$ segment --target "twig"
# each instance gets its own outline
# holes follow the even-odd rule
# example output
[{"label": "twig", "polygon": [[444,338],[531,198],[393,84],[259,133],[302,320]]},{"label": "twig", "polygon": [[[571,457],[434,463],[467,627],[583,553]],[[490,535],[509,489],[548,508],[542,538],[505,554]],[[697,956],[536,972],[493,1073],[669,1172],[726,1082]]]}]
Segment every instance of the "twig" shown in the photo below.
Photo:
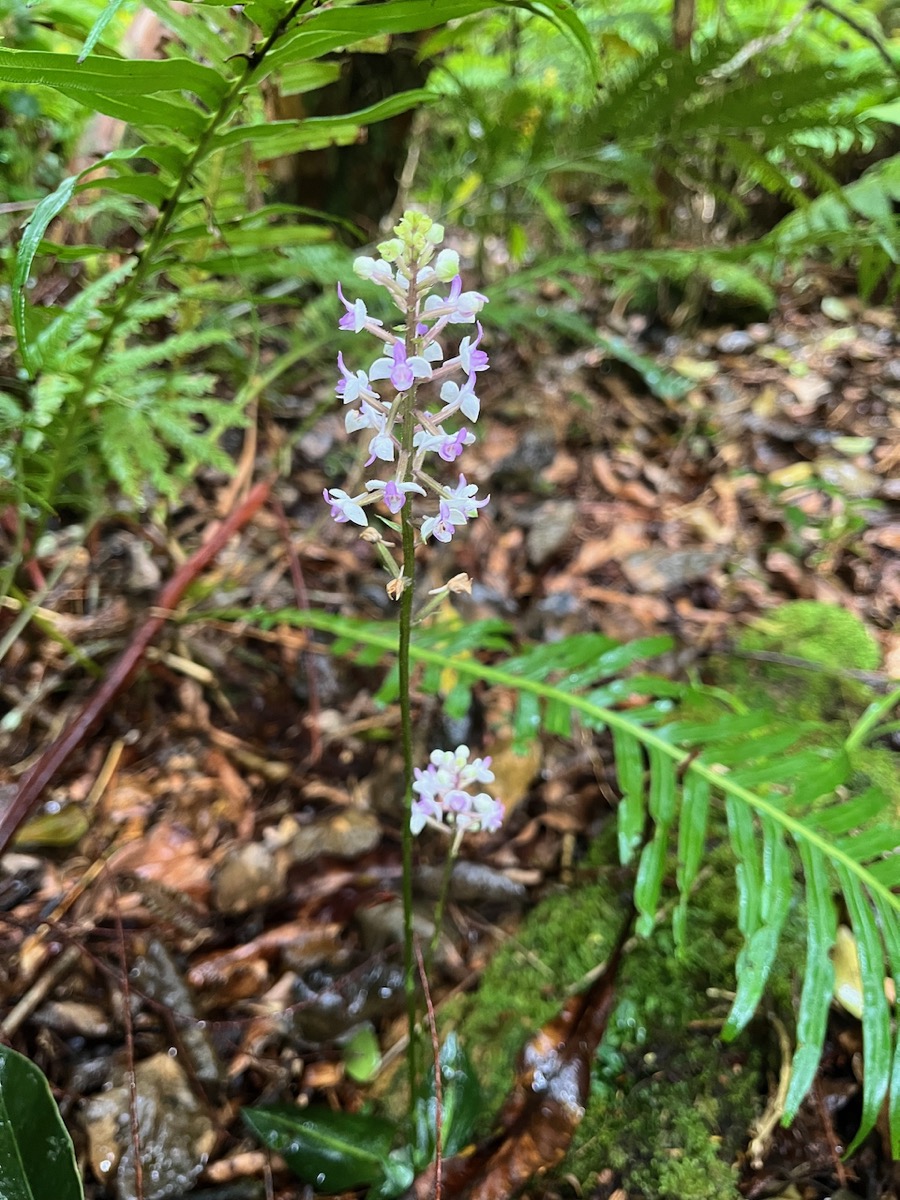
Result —
[{"label": "twig", "polygon": [[784,44],[790,39],[806,18],[818,9],[824,10],[853,29],[858,35],[872,44],[892,72],[898,74],[898,69],[887,49],[875,35],[850,16],[840,10],[828,0],[811,0],[781,29],[775,33],[753,39],[747,43],[728,61],[713,70],[705,77],[705,81],[721,80],[735,74],[752,58],[766,51]]},{"label": "twig", "polygon": [[888,50],[878,37],[858,22],[851,16],[835,7],[829,0],[811,0],[810,9],[820,8],[828,12],[837,19],[843,22],[855,31],[858,35],[872,44],[890,69],[896,74],[900,73],[898,66],[893,60]]},{"label": "twig", "polygon": [[845,668],[806,659],[798,656],[788,655],[772,651],[747,651],[732,647],[728,652],[734,657],[823,674],[833,677],[862,683],[874,689],[884,690],[896,685],[896,681],[889,678],[886,673]]},{"label": "twig", "polygon": [[713,70],[706,76],[704,82],[721,80],[735,74],[753,57],[768,50],[782,45],[789,40],[816,5],[815,0],[811,1],[802,9],[780,30],[773,34],[760,36],[748,42],[726,62]]},{"label": "twig", "polygon": [[415,940],[414,945],[416,960],[425,998],[426,1016],[430,1032],[434,1059],[435,1099],[435,1155],[434,1200],[441,1200],[442,1185],[443,1133],[443,1100],[440,1055],[440,1046],[431,994],[424,962],[419,942]]},{"label": "twig", "polygon": [[68,974],[78,960],[81,952],[79,947],[71,945],[61,954],[34,983],[3,1020],[0,1026],[0,1032],[4,1038],[9,1039],[47,996],[57,981]]},{"label": "twig", "polygon": [[63,732],[47,749],[22,779],[17,792],[0,815],[0,853],[7,846],[20,823],[25,819],[54,775],[79,745],[113,700],[125,687],[140,663],[148,646],[161,629],[170,613],[179,603],[188,587],[213,560],[233,535],[248,523],[269,495],[273,481],[269,479],[256,485],[241,504],[214,531],[211,537],[178,570],[161,591],[156,605],[111,669],[101,685]]},{"label": "twig", "polygon": [[775,1093],[770,1099],[763,1113],[753,1125],[753,1137],[748,1147],[748,1156],[753,1170],[760,1170],[770,1147],[772,1134],[784,1114],[791,1074],[792,1050],[789,1036],[783,1022],[770,1010],[765,1014],[777,1033],[781,1059],[778,1083]]}]

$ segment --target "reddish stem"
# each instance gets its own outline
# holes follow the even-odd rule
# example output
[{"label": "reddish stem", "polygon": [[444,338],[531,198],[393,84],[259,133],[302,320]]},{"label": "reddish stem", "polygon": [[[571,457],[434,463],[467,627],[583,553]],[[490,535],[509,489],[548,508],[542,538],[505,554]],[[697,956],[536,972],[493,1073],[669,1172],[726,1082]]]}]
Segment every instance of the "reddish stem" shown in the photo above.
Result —
[{"label": "reddish stem", "polygon": [[43,753],[22,779],[17,792],[0,814],[0,854],[6,848],[18,827],[29,814],[45,788],[65,761],[75,750],[112,701],[124,688],[139,665],[149,645],[162,627],[170,612],[176,608],[187,589],[216,556],[235,533],[248,523],[267,498],[273,483],[272,479],[256,484],[246,498],[214,531],[210,537],[178,570],[162,590],[151,614],[135,632],[131,641],[95,692],[65,730]]}]

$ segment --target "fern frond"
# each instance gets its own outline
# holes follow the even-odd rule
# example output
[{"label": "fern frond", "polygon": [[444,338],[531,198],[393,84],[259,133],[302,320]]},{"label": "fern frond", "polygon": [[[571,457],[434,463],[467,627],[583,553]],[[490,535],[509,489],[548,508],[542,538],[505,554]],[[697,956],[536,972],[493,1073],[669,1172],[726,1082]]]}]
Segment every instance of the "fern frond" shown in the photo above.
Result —
[{"label": "fern frond", "polygon": [[[677,824],[679,908],[675,920],[676,935],[683,938],[690,891],[703,858],[711,798],[722,796],[735,858],[743,949],[737,962],[738,990],[725,1032],[733,1037],[752,1016],[776,957],[780,936],[794,893],[794,873],[788,848],[791,841],[798,849],[804,882],[807,916],[807,965],[797,1024],[797,1045],[785,1118],[792,1118],[811,1084],[820,1055],[834,982],[829,954],[838,924],[831,891],[842,894],[859,948],[864,988],[863,1034],[866,1056],[863,1114],[855,1145],[870,1131],[886,1094],[890,1094],[892,1139],[900,1144],[900,1089],[891,1081],[893,1040],[884,988],[885,972],[900,972],[900,897],[893,892],[896,822],[887,818],[887,798],[869,789],[846,815],[837,804],[796,806],[794,785],[810,767],[810,752],[783,753],[806,729],[785,730],[783,719],[752,712],[707,723],[661,722],[658,710],[650,724],[597,702],[584,657],[605,643],[584,635],[560,644],[559,653],[575,680],[570,691],[569,676],[547,683],[553,672],[551,647],[538,647],[513,659],[513,668],[487,665],[471,657],[436,650],[415,639],[410,653],[414,662],[482,684],[507,689],[524,697],[532,728],[554,705],[578,714],[590,726],[610,729],[621,794],[618,817],[620,855],[626,863],[640,846],[647,809],[655,821],[654,836],[641,850],[636,891],[642,932],[654,919],[665,869],[670,832]],[[370,658],[397,653],[395,631],[322,613],[283,610],[276,613],[238,613],[236,619],[299,625],[333,634],[344,652],[361,647]],[[846,779],[852,768],[843,749],[830,756],[819,750],[816,762],[829,762],[832,778]],[[856,821],[885,813],[882,821],[857,833]],[[756,791],[745,781],[757,778]]]}]

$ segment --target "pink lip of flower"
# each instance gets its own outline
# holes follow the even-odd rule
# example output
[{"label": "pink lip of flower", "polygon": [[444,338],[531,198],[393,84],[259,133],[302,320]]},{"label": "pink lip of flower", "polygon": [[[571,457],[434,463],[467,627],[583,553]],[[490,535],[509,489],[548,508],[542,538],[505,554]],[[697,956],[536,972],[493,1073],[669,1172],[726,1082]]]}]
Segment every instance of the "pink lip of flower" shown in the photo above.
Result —
[{"label": "pink lip of flower", "polygon": [[358,299],[352,304],[345,299],[340,282],[337,287],[339,297],[346,310],[346,315],[339,320],[339,328],[347,331],[358,332],[373,325],[382,327],[383,321],[375,318],[369,317],[365,303],[362,299]]},{"label": "pink lip of flower", "polygon": [[452,462],[461,455],[465,446],[475,441],[474,435],[470,434],[464,425],[452,438],[445,441],[438,450],[439,455],[445,462]]},{"label": "pink lip of flower", "polygon": [[500,827],[505,815],[505,807],[502,802],[494,799],[486,793],[481,793],[472,798],[472,812],[478,819],[479,827],[482,831],[490,833],[496,832]]},{"label": "pink lip of flower", "polygon": [[395,514],[401,510],[407,500],[407,495],[411,493],[426,494],[425,489],[413,482],[403,482],[374,480],[366,482],[366,488],[372,491],[381,491],[383,499],[390,512]]},{"label": "pink lip of flower", "polygon": [[468,336],[462,339],[459,348],[459,356],[460,362],[467,375],[488,369],[489,363],[488,354],[478,349],[483,335],[483,328],[480,322],[476,322],[477,336],[473,343]]},{"label": "pink lip of flower", "polygon": [[486,506],[490,499],[489,495],[479,500],[477,498],[477,485],[467,483],[465,475],[460,473],[458,486],[453,489],[448,489],[447,497],[451,511],[463,518],[457,523],[462,524],[465,519],[472,519],[477,517],[478,510]]},{"label": "pink lip of flower", "polygon": [[369,380],[364,371],[359,370],[355,373],[351,372],[346,366],[343,359],[342,353],[338,353],[338,366],[343,378],[339,380],[335,388],[336,395],[346,404],[353,403],[359,399],[378,400],[377,394],[373,392],[369,385]]},{"label": "pink lip of flower", "polygon": [[449,543],[457,527],[453,522],[450,507],[445,501],[441,501],[439,507],[439,513],[437,517],[426,518],[422,525],[421,534],[424,542],[431,536],[443,543]]},{"label": "pink lip of flower", "polygon": [[323,492],[323,498],[331,507],[330,514],[336,523],[345,523],[351,521],[362,526],[368,526],[367,518],[357,499],[350,497],[346,491],[338,488],[330,489],[325,488]]},{"label": "pink lip of flower", "polygon": [[369,371],[369,380],[375,380],[388,378],[399,393],[410,390],[417,379],[429,379],[432,374],[431,364],[424,357],[416,355],[408,358],[405,346],[401,341],[397,341],[390,350],[390,357],[385,356],[376,360]]}]

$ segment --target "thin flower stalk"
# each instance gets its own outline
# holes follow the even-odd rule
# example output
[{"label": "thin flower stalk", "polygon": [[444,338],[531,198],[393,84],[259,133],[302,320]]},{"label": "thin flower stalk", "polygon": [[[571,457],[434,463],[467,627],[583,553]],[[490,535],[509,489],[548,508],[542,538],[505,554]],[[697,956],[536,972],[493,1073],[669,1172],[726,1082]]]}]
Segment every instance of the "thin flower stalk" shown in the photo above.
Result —
[{"label": "thin flower stalk", "polygon": [[[378,341],[378,353],[364,369],[339,354],[336,395],[345,408],[345,430],[367,438],[367,466],[376,469],[357,495],[335,486],[322,492],[335,522],[361,527],[361,537],[373,543],[391,575],[387,593],[399,603],[398,665],[404,778],[403,863],[404,955],[410,1036],[409,1073],[412,1093],[417,1077],[415,963],[413,936],[413,838],[429,826],[451,833],[447,880],[464,833],[499,829],[504,807],[486,792],[470,793],[472,783],[493,781],[489,759],[469,759],[468,747],[433,752],[424,772],[414,767],[410,649],[415,590],[415,557],[418,547],[430,541],[446,543],[489,502],[457,467],[459,458],[476,439],[472,429],[479,417],[478,376],[490,367],[478,315],[488,299],[479,292],[463,290],[456,251],[439,248],[444,230],[423,214],[408,211],[394,229],[395,237],[378,246],[379,258],[361,256],[353,262],[356,275],[385,289],[401,317],[394,329],[371,314],[362,298],[348,298],[340,284],[337,295],[344,309],[338,328],[353,335],[368,334]],[[394,560],[391,545],[370,522],[374,517],[396,530],[399,515],[401,561]],[[454,354],[445,353],[446,339],[455,334],[457,325],[475,328],[460,338]],[[466,590],[468,579],[456,576],[438,592]],[[441,482],[449,464],[457,471],[455,483]],[[436,925],[439,930],[447,889],[439,900]]]}]

